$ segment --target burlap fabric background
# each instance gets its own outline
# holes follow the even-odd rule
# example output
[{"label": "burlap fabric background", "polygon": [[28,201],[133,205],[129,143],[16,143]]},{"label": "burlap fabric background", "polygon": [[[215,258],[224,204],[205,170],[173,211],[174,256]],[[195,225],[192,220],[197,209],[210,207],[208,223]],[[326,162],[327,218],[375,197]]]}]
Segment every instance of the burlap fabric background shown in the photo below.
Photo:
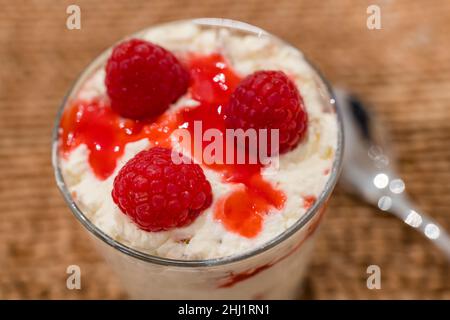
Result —
[{"label": "burlap fabric background", "polygon": [[[359,1],[355,0],[331,1],[260,0],[246,1],[183,1],[179,0],[155,1],[12,1],[0,0],[0,298],[126,298],[116,278],[91,245],[85,231],[66,207],[55,186],[50,160],[50,134],[57,108],[70,85],[90,60],[111,44],[127,34],[156,23],[185,18],[211,16],[238,19],[257,25],[276,34],[298,46],[316,63],[333,83],[349,87],[370,102],[391,130],[393,147],[397,149],[401,170],[407,189],[422,208],[450,230],[450,1]],[[306,298],[450,298],[449,266],[437,250],[424,239],[402,223],[343,194],[338,188],[332,201],[317,244],[316,253],[308,277]],[[66,266],[76,264],[82,268],[82,291],[68,291],[65,286]],[[65,26],[67,4],[78,3],[82,13],[82,30],[68,31]],[[372,264],[380,265],[382,273],[382,290],[366,289],[366,267]],[[368,4],[378,4],[382,11],[382,30],[369,31],[366,26]]]}]

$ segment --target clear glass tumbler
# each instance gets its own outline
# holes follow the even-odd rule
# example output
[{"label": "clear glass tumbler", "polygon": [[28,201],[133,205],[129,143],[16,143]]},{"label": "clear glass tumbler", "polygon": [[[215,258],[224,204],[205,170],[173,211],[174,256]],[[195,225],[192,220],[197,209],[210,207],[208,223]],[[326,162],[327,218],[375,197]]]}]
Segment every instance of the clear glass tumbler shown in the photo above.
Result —
[{"label": "clear glass tumbler", "polygon": [[[343,146],[343,137],[342,122],[328,84],[317,71],[316,85],[321,95],[324,107],[337,114],[338,122],[338,144],[329,180],[317,200],[301,218],[286,231],[258,248],[241,254],[215,259],[190,261],[169,259],[142,253],[115,240],[91,223],[76,204],[67,187],[60,166],[58,143],[58,129],[63,111],[75,96],[83,83],[98,69],[104,67],[111,50],[111,47],[93,61],[80,76],[64,100],[57,117],[53,134],[52,157],[57,184],[71,211],[89,232],[100,252],[118,275],[131,298],[140,299],[294,299],[298,297],[308,262],[312,252],[315,233],[323,217],[328,199],[336,183],[340,171]],[[226,28],[234,32],[271,35],[256,27],[237,21],[207,18],[190,21],[208,28]],[[132,37],[139,37],[140,33],[136,33]]]}]

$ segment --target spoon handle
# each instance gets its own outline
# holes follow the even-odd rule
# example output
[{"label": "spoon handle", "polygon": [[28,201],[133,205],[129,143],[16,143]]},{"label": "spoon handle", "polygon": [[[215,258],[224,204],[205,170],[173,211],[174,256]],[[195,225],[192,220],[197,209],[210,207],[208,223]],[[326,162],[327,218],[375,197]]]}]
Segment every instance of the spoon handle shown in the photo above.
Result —
[{"label": "spoon handle", "polygon": [[435,244],[446,256],[450,262],[450,236],[443,227],[427,215],[419,211],[414,210],[413,204],[405,197],[398,197],[393,203],[391,208],[387,211],[399,218],[407,224],[418,231]]}]

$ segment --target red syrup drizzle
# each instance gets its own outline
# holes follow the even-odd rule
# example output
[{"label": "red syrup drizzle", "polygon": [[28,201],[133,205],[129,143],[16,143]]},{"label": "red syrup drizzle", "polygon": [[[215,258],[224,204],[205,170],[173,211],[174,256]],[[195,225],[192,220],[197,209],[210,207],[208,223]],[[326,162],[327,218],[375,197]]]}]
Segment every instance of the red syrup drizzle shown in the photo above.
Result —
[{"label": "red syrup drizzle", "polygon": [[[192,56],[187,60],[192,79],[190,90],[191,97],[200,102],[200,106],[184,108],[175,113],[166,113],[156,119],[144,121],[135,121],[122,118],[109,107],[108,100],[76,101],[64,112],[60,126],[60,143],[63,156],[67,156],[69,152],[81,144],[86,144],[89,151],[89,163],[96,176],[100,179],[106,179],[114,172],[118,159],[122,156],[127,143],[147,138],[154,145],[170,147],[170,134],[177,128],[187,128],[191,134],[191,145],[194,146],[194,121],[201,121],[203,131],[212,128],[218,129],[224,138],[225,130],[224,119],[221,110],[227,102],[232,92],[241,79],[228,65],[219,53],[205,56]],[[227,164],[221,163],[205,164],[200,153],[196,152],[193,156],[211,169],[220,173],[226,183],[242,183],[245,187],[236,189],[218,201],[215,210],[215,218],[221,221],[228,230],[249,238],[256,236],[261,230],[264,217],[271,208],[281,209],[284,205],[285,195],[262,177],[261,172],[263,166],[259,164]],[[211,142],[202,141],[202,151]],[[224,145],[224,155],[228,151]]]},{"label": "red syrup drizzle", "polygon": [[219,284],[218,288],[229,288],[260,273],[268,269],[278,263],[287,258],[297,251],[315,232],[318,228],[322,219],[323,219],[327,206],[327,202],[325,202],[322,208],[318,211],[316,220],[312,222],[308,228],[304,237],[289,251],[285,255],[278,257],[273,261],[252,269],[249,269],[239,273],[231,273],[225,280],[225,281]]},{"label": "red syrup drizzle", "polygon": [[306,210],[313,206],[313,205],[316,201],[317,200],[315,196],[313,195],[307,195],[309,196],[305,196],[303,200],[304,200],[303,205],[304,209],[306,209]]},{"label": "red syrup drizzle", "polygon": [[[261,230],[264,217],[271,208],[281,209],[285,201],[285,196],[281,191],[277,190],[268,182],[263,179],[261,172],[263,166],[259,164],[237,164],[235,160],[233,164],[226,163],[226,152],[237,154],[236,146],[232,151],[230,146],[226,144],[224,116],[220,112],[229,99],[231,94],[241,79],[227,64],[223,57],[219,54],[213,54],[206,57],[190,57],[189,66],[193,83],[191,90],[192,97],[201,103],[198,107],[183,110],[181,117],[186,128],[191,131],[191,137],[194,137],[194,121],[202,121],[202,130],[213,128],[220,130],[222,139],[224,153],[221,157],[217,156],[215,163],[206,166],[221,173],[223,180],[229,183],[242,183],[245,188],[237,188],[225,197],[219,200],[215,209],[215,218],[221,221],[227,229],[249,238],[256,236]],[[203,150],[210,142],[203,141]],[[193,154],[197,159],[203,155]]]},{"label": "red syrup drizzle", "polygon": [[134,142],[146,138],[158,145],[170,147],[169,134],[176,128],[173,120],[174,116],[167,115],[163,115],[158,118],[151,121],[136,121],[123,118],[110,108],[107,99],[95,99],[90,101],[76,100],[63,114],[60,124],[60,149],[65,157],[74,149],[84,143],[88,149],[88,158],[89,164],[97,178],[101,180],[107,179],[114,171],[116,167],[118,159],[123,155],[125,146],[128,142]]}]

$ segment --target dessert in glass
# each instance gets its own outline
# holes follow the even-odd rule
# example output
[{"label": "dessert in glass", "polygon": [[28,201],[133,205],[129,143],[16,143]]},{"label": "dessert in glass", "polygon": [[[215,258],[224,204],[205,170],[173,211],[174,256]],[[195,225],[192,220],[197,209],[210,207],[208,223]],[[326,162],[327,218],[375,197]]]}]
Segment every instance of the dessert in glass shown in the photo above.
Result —
[{"label": "dessert in glass", "polygon": [[299,50],[261,29],[241,22],[221,19],[197,19],[169,23],[148,28],[117,43],[93,61],[81,75],[65,99],[56,121],[53,140],[53,161],[57,183],[71,210],[93,237],[93,242],[121,279],[130,297],[142,299],[292,299],[298,297],[305,271],[313,249],[315,232],[323,217],[327,201],[335,185],[340,169],[343,143],[341,121],[327,84]]}]

